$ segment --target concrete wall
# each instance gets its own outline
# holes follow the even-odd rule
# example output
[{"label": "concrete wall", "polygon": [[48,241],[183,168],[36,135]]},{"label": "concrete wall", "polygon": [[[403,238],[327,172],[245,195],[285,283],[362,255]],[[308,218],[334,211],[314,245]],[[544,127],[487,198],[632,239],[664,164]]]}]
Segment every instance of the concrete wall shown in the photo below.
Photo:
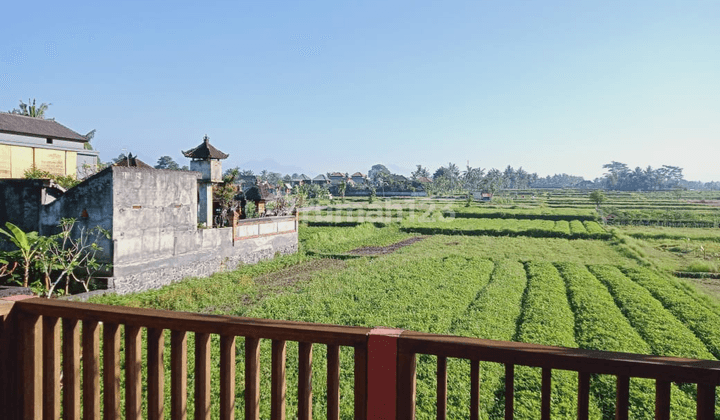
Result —
[{"label": "concrete wall", "polygon": [[222,168],[221,161],[216,159],[212,159],[210,160],[194,160],[190,162],[190,167],[191,171],[201,172],[202,176],[201,179],[208,181],[217,182],[222,182]]},{"label": "concrete wall", "polygon": [[[76,218],[75,228],[90,230],[98,226],[111,232],[113,231],[113,171],[115,167],[97,174],[69,190],[52,202],[40,208],[40,235],[51,235],[57,233],[62,218]],[[111,240],[101,237],[97,243],[103,250],[97,254],[98,261],[105,263],[113,263],[113,248]]]},{"label": "concrete wall", "polygon": [[196,277],[208,276],[216,272],[235,269],[241,264],[253,264],[265,259],[269,259],[278,254],[290,254],[298,251],[298,236],[297,231],[260,237],[248,238],[232,243],[232,228],[221,229],[201,229],[194,234],[191,243],[195,245],[183,253],[151,261],[142,260],[134,264],[115,268],[115,275],[109,282],[109,287],[113,287],[116,292],[122,294],[159,288],[188,277]]},{"label": "concrete wall", "polygon": [[115,271],[122,271],[126,265],[131,265],[139,261],[151,261],[168,258],[195,248],[194,236],[197,228],[197,172],[192,172],[150,169],[131,167],[113,167],[113,222],[114,260]]},{"label": "concrete wall", "polygon": [[42,201],[42,196],[44,187],[47,182],[44,180],[17,180],[13,179],[0,181],[0,228],[5,229],[5,223],[10,222],[21,228],[24,232],[39,231],[39,213]]},{"label": "concrete wall", "polygon": [[253,233],[233,237],[233,228],[213,229],[197,229],[197,172],[162,170],[131,167],[111,167],[93,176],[56,198],[48,192],[52,190],[47,180],[0,180],[0,222],[11,221],[27,231],[35,230],[44,235],[56,234],[61,218],[76,218],[76,228],[92,229],[99,226],[111,232],[112,239],[101,238],[98,243],[104,250],[97,255],[99,261],[112,264],[112,276],[107,285],[121,294],[160,287],[188,276],[206,276],[223,269],[234,269],[241,263],[254,263],[278,254],[296,253],[298,245],[297,222],[295,217],[262,218],[242,222],[243,229]]}]

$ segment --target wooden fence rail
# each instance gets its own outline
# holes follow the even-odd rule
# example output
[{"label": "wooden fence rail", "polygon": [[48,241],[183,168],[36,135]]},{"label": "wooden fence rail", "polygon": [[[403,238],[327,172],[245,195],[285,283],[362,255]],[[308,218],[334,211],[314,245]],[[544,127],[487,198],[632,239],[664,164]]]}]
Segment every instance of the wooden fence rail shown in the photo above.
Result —
[{"label": "wooden fence rail", "polygon": [[[591,374],[609,374],[617,377],[616,419],[628,419],[630,378],[647,378],[656,380],[656,419],[669,419],[671,382],[697,384],[697,420],[715,419],[715,389],[720,383],[720,362],[584,350],[430,334],[386,328],[365,328],[151,310],[32,298],[8,304],[0,302],[0,419],[59,419],[99,418],[117,419],[124,409],[125,418],[138,419],[145,414],[150,419],[163,419],[168,411],[173,419],[186,419],[188,410],[188,373],[194,376],[194,411],[196,419],[210,419],[212,404],[219,404],[220,419],[235,419],[236,393],[236,337],[244,337],[244,418],[260,419],[260,341],[271,340],[270,411],[271,419],[286,419],[287,342],[298,342],[297,418],[304,420],[313,418],[312,372],[314,344],[327,345],[327,419],[340,418],[340,348],[354,349],[354,415],[356,419],[411,419],[415,417],[416,364],[417,354],[437,355],[437,419],[447,418],[448,357],[470,360],[470,419],[479,418],[480,361],[505,365],[505,419],[514,419],[514,385],[515,365],[541,368],[541,419],[550,419],[552,369],[578,372],[578,419],[587,419]],[[165,331],[169,331],[170,407],[165,407]],[[220,363],[219,401],[211,401],[211,366]],[[194,334],[194,372],[188,372],[188,333]],[[219,360],[211,360],[211,335],[219,336]],[[146,341],[143,355],[143,330]],[[120,406],[123,393],[125,406]]]}]

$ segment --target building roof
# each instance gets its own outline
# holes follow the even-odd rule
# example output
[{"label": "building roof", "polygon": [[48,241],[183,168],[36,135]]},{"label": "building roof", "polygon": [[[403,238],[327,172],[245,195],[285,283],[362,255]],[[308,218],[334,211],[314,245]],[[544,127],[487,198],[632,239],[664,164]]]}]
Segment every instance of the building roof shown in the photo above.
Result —
[{"label": "building roof", "polygon": [[209,142],[209,137],[205,135],[202,143],[198,146],[193,149],[186,151],[182,152],[184,156],[189,158],[201,160],[202,159],[225,159],[229,157],[229,154],[224,153],[220,151],[213,146]]},{"label": "building roof", "polygon": [[420,177],[417,178],[417,181],[421,183],[430,183],[432,182],[429,178],[420,176],[422,177]]},{"label": "building roof", "polygon": [[346,176],[342,173],[338,172],[334,172],[330,174],[330,176],[335,177],[342,177]]},{"label": "building roof", "polygon": [[321,174],[312,179],[315,180],[320,180],[327,181],[328,179],[325,174]]},{"label": "building roof", "polygon": [[130,153],[125,160],[123,159],[113,164],[113,166],[129,167],[133,167],[149,169],[154,169],[153,167],[143,162],[135,156]]},{"label": "building roof", "polygon": [[352,177],[363,177],[363,178],[366,176],[359,172],[355,172],[357,173],[352,174]]},{"label": "building roof", "polygon": [[9,113],[0,112],[0,132],[4,133],[29,136],[82,142],[87,143],[88,139],[84,136],[66,127],[52,119],[45,119],[32,117]]},{"label": "building roof", "polygon": [[311,180],[311,178],[310,178],[304,174],[302,174],[295,178],[293,178],[293,181],[302,181]]}]

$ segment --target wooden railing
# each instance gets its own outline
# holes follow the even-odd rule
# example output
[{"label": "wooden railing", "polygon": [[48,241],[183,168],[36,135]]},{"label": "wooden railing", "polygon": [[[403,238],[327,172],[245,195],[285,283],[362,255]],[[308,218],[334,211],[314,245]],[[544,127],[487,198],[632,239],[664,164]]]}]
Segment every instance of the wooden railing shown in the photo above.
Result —
[{"label": "wooden railing", "polygon": [[[16,342],[15,356],[20,359],[18,377],[6,380],[19,386],[14,398],[9,399],[4,418],[58,418],[62,407],[64,418],[72,419],[83,418],[100,418],[100,400],[102,396],[105,420],[120,418],[120,394],[125,393],[125,419],[139,419],[142,415],[142,381],[141,328],[147,328],[147,418],[164,419],[164,330],[170,330],[171,386],[171,418],[185,419],[187,411],[187,332],[195,334],[194,410],[196,419],[210,419],[210,365],[210,340],[210,334],[220,335],[220,418],[235,419],[235,337],[245,336],[245,419],[260,419],[260,339],[272,339],[272,374],[271,397],[272,419],[285,419],[286,379],[286,341],[299,341],[298,419],[312,419],[311,365],[313,344],[327,344],[327,410],[329,419],[339,419],[340,347],[354,347],[355,418],[365,418],[367,349],[367,328],[327,325],[142,309],[32,298],[15,303],[6,324],[15,325],[13,333],[2,331],[3,342]],[[124,328],[125,368],[125,390],[120,389],[120,327]],[[100,344],[102,340],[103,391],[100,395]],[[59,386],[62,371],[62,400]],[[14,391],[14,385],[4,391]],[[100,322],[103,332],[100,338]],[[82,352],[82,376],[80,356]],[[11,368],[2,374],[7,376]]]},{"label": "wooden railing", "polygon": [[[385,328],[363,328],[141,309],[32,298],[10,304],[0,303],[0,419],[58,419],[62,410],[63,418],[120,418],[120,396],[125,395],[125,418],[141,418],[144,398],[148,419],[164,418],[165,374],[164,370],[165,330],[170,330],[170,414],[175,420],[187,417],[187,345],[188,333],[194,333],[195,348],[194,395],[195,418],[210,418],[211,380],[210,365],[220,363],[219,402],[220,419],[235,419],[236,337],[244,337],[245,376],[244,413],[246,419],[260,419],[260,339],[272,340],[271,365],[270,416],[274,419],[284,419],[286,402],[286,342],[298,342],[298,385],[297,418],[312,419],[312,357],[314,344],[327,344],[327,419],[340,418],[340,347],[354,348],[354,418],[359,419],[411,419],[415,418],[416,360],[418,354],[437,355],[437,419],[446,419],[447,397],[447,358],[470,360],[470,419],[478,419],[479,361],[505,364],[505,419],[514,418],[514,366],[530,366],[542,369],[541,419],[550,419],[551,370],[557,369],[578,372],[578,419],[588,419],[590,374],[607,374],[617,376],[616,419],[628,419],[629,378],[648,378],[656,380],[656,419],[670,419],[670,383],[697,383],[697,419],[714,419],[715,389],[720,383],[720,362],[584,350],[429,334]],[[219,335],[219,361],[210,360],[210,335]],[[146,390],[142,385],[143,362],[141,332],[146,329]],[[124,338],[124,364],[121,370],[121,342]],[[124,370],[124,390],[119,384]]]},{"label": "wooden railing", "polygon": [[542,368],[541,403],[541,420],[551,419],[551,373],[553,369],[573,371],[578,373],[578,419],[588,419],[590,384],[590,374],[606,374],[617,376],[615,419],[628,419],[630,378],[647,378],[656,380],[655,418],[659,420],[670,420],[670,392],[672,382],[697,384],[697,420],[713,420],[715,407],[715,387],[720,385],[720,362],[716,361],[687,359],[556,347],[514,342],[508,342],[437,335],[406,331],[400,335],[397,348],[398,368],[398,397],[398,418],[405,419],[414,418],[415,402],[415,370],[417,354],[428,354],[437,356],[437,419],[446,418],[447,375],[446,366],[447,357],[471,360],[471,379],[469,419],[478,419],[479,362],[484,361],[505,364],[505,419],[512,419],[514,410],[514,373],[516,365]]}]

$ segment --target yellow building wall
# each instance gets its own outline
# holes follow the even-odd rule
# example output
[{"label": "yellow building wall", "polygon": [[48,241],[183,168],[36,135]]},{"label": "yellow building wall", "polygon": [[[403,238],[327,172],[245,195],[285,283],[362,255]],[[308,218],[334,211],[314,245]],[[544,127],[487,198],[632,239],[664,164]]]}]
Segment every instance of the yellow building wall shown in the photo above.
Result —
[{"label": "yellow building wall", "polygon": [[77,152],[65,151],[65,175],[69,175],[76,176],[77,172]]},{"label": "yellow building wall", "polygon": [[35,167],[40,170],[46,171],[54,175],[66,175],[66,160],[65,151],[46,149],[34,149],[35,155]]},{"label": "yellow building wall", "polygon": [[12,178],[12,167],[11,150],[11,146],[7,145],[0,145],[0,178]]},{"label": "yellow building wall", "polygon": [[12,168],[12,178],[23,178],[25,170],[33,168],[34,158],[33,148],[17,146],[10,146],[10,152]]},{"label": "yellow building wall", "polygon": [[77,171],[77,153],[72,151],[53,150],[19,146],[7,145],[0,145],[0,178],[23,178],[26,170],[32,169],[33,165],[38,169],[47,171],[54,175],[70,175],[75,176]]}]

